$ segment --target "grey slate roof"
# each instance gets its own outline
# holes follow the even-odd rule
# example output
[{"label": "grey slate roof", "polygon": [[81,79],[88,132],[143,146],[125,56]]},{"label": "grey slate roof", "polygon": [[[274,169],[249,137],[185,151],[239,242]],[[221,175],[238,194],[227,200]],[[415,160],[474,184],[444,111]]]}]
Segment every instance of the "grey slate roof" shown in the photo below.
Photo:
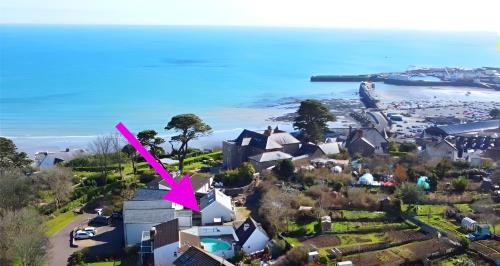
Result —
[{"label": "grey slate roof", "polygon": [[130,210],[124,210],[123,215],[123,220],[124,224],[144,223],[147,224],[157,224],[169,221],[175,218],[175,209],[148,209],[142,210],[132,209]]},{"label": "grey slate roof", "polygon": [[[200,175],[195,174],[195,175],[190,176],[191,185],[192,185],[194,191],[196,191],[203,187],[204,186],[210,183],[210,177],[208,177]],[[159,183],[167,187],[171,187],[170,186],[163,178]],[[182,176],[180,176],[175,180],[179,180],[184,177]]]},{"label": "grey slate roof", "polygon": [[330,143],[327,143],[319,144],[318,147],[325,155],[336,154],[340,153],[340,151],[338,143],[334,142]]},{"label": "grey slate roof", "polygon": [[426,132],[433,134],[448,135],[452,135],[464,133],[480,131],[485,130],[490,130],[499,128],[500,124],[500,120],[488,120],[484,121],[481,121],[462,124],[455,124],[443,126],[437,126],[426,129]]},{"label": "grey slate roof", "polygon": [[286,153],[279,151],[274,151],[270,152],[266,152],[253,156],[249,157],[249,159],[254,161],[261,162],[275,161],[279,160],[290,159],[292,158],[292,156]]},{"label": "grey slate roof", "polygon": [[172,203],[168,201],[161,199],[163,200],[142,201],[125,201],[123,205],[123,210],[131,210],[136,209],[134,210],[140,209],[138,210],[151,209],[167,209],[172,208]]},{"label": "grey slate roof", "polygon": [[191,246],[172,263],[177,266],[235,266],[229,262],[224,259],[213,254],[211,254],[204,250],[200,248]]},{"label": "grey slate roof", "polygon": [[153,189],[148,189],[140,188],[142,189],[137,189],[135,194],[133,198],[131,199],[134,201],[146,201],[159,200],[163,200],[163,196],[169,191],[167,190]]},{"label": "grey slate roof", "polygon": [[[239,241],[238,242],[239,245],[243,246],[248,239],[253,233],[256,230],[260,230],[264,235],[268,235],[267,234],[263,228],[254,220],[250,217],[246,219],[244,223],[243,223],[237,228],[235,232],[237,236]],[[246,231],[245,228],[245,224],[248,226]]]},{"label": "grey slate roof", "polygon": [[278,149],[283,147],[283,145],[297,143],[301,142],[287,132],[276,129],[272,130],[272,134],[268,135],[261,133],[245,129],[234,141],[237,145],[242,146],[252,146],[263,150],[267,150]]}]

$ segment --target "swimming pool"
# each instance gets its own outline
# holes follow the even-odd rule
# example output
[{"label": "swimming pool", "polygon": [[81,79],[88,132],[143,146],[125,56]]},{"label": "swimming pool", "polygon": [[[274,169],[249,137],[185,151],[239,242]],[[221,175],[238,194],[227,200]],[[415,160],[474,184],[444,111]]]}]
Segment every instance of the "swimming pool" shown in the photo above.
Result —
[{"label": "swimming pool", "polygon": [[216,252],[220,251],[231,250],[232,246],[231,244],[223,240],[211,238],[202,238],[200,242],[202,242],[201,243],[207,251],[212,252]]}]

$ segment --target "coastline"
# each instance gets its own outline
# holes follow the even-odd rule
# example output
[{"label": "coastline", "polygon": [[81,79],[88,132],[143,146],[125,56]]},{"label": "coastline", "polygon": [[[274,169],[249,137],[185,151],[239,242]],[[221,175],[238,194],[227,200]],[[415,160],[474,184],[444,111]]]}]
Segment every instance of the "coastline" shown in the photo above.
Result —
[{"label": "coastline", "polygon": [[[350,124],[357,124],[347,114],[349,110],[362,110],[362,104],[354,93],[358,89],[359,83],[350,83],[354,98],[343,99],[327,98],[325,94],[320,97],[284,97],[274,101],[263,100],[258,102],[250,103],[246,106],[236,107],[226,107],[204,113],[203,118],[216,124],[213,134],[193,141],[193,147],[204,149],[218,148],[222,146],[222,141],[236,138],[242,129],[261,130],[269,126],[278,126],[285,131],[293,131],[292,123],[293,115],[301,100],[308,98],[315,98],[326,104],[338,118],[338,122],[332,123],[330,127],[346,127]],[[456,105],[477,105],[483,103],[500,103],[500,92],[486,89],[459,87],[407,87],[376,83],[375,95],[382,99],[382,103],[386,105],[396,102],[437,104]],[[93,135],[43,136],[6,136],[13,140],[20,150],[31,156],[38,151],[46,151],[63,150],[67,148],[88,148],[91,141],[100,134]],[[160,136],[168,140],[170,135],[164,131],[161,124],[152,124],[144,128],[133,123],[127,123],[135,133],[141,130],[154,129],[158,132]],[[110,130],[104,134],[112,134],[114,125],[110,125]],[[466,96],[469,90],[473,96]],[[170,146],[164,145],[167,150]]]}]

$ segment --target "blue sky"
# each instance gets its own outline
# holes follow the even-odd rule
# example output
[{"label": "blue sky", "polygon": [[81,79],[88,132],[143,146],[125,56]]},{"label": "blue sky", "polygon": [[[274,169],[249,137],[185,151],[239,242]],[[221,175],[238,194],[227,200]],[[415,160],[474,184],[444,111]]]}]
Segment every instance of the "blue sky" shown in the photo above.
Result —
[{"label": "blue sky", "polygon": [[147,25],[231,25],[264,26],[321,27],[352,28],[378,28],[465,31],[491,31],[500,33],[500,22],[498,12],[500,8],[500,0],[476,0],[472,1],[452,0],[421,0],[417,1],[397,0],[352,0],[346,1],[324,0],[159,0],[0,0],[0,23],[47,24],[124,24]]}]

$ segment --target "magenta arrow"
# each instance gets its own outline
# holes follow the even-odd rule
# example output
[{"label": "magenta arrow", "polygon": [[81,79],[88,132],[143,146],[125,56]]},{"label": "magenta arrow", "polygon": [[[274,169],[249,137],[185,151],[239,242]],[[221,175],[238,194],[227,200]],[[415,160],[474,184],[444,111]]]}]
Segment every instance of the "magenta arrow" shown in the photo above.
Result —
[{"label": "magenta arrow", "polygon": [[171,189],[168,193],[163,196],[164,199],[181,205],[187,208],[189,208],[195,211],[199,211],[199,209],[192,186],[190,181],[190,177],[186,174],[178,183],[170,174],[146,149],[124,125],[120,122],[115,126],[117,129],[137,151],[157,172],[169,185]]}]

